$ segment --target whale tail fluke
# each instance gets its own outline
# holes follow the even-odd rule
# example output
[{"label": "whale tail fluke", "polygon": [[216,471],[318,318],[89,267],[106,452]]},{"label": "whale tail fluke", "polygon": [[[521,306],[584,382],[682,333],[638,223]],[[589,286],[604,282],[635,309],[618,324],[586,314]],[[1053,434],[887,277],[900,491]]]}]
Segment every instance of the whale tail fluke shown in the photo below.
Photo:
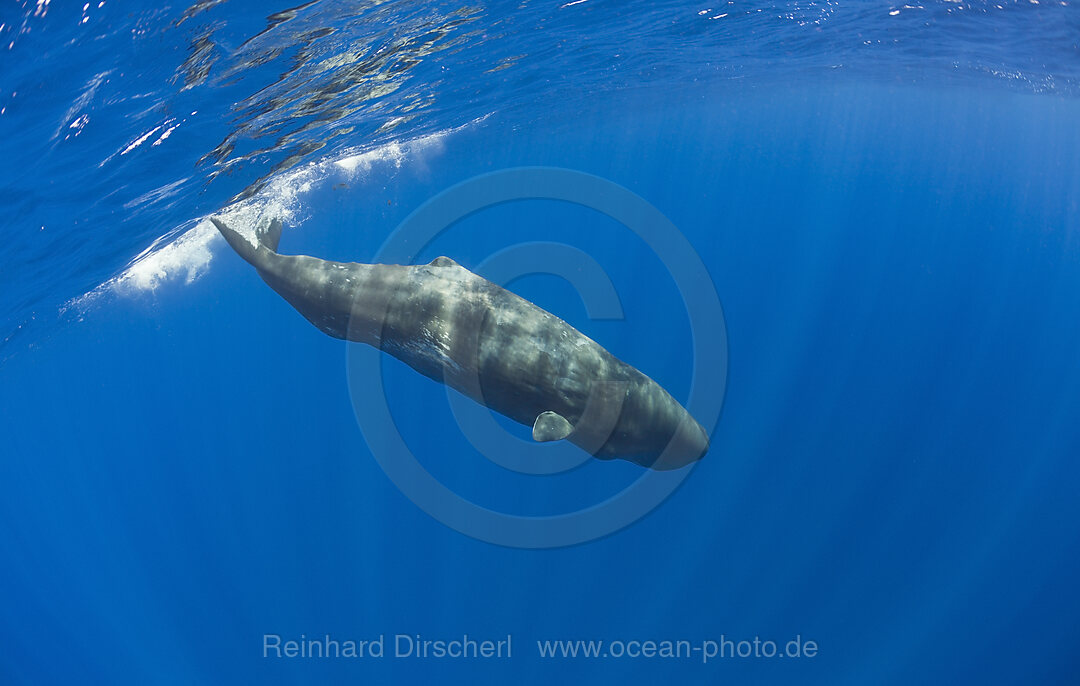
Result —
[{"label": "whale tail fluke", "polygon": [[278,219],[274,218],[265,232],[259,236],[260,243],[273,252],[277,252],[283,228],[282,222]]},{"label": "whale tail fluke", "polygon": [[210,217],[211,221],[229,244],[244,260],[258,267],[260,253],[267,251],[271,253],[276,253],[283,227],[279,219],[273,219],[266,230],[257,234],[258,245],[253,244],[244,236],[215,217]]}]

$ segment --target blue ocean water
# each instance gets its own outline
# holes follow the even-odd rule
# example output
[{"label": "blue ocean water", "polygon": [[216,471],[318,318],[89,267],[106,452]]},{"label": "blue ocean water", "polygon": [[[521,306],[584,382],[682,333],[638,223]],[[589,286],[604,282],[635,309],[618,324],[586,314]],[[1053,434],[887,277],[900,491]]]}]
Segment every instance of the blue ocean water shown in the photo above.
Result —
[{"label": "blue ocean water", "polygon": [[[20,0],[0,9],[0,360],[0,683],[610,683],[1077,683],[1080,604],[1080,430],[1074,417],[1080,396],[1080,12],[1073,2],[930,3],[748,2],[312,2],[293,8],[236,0],[135,6]],[[243,224],[284,217],[283,252],[369,262],[401,223],[443,191],[481,175],[522,166],[575,170],[615,183],[660,210],[694,249],[724,307],[726,387],[695,388],[694,335],[675,269],[625,226],[589,208],[541,197],[500,204],[466,217],[417,252],[418,262],[444,254],[483,274],[490,256],[519,245],[518,261],[549,243],[577,248],[603,269],[619,297],[623,318],[596,319],[568,280],[540,272],[513,280],[509,288],[560,316],[685,400],[695,391],[724,404],[709,453],[653,511],[596,540],[547,550],[496,545],[447,527],[386,475],[372,446],[380,431],[398,431],[423,467],[453,492],[494,511],[536,518],[596,506],[642,478],[638,465],[596,461],[551,477],[514,473],[489,461],[457,420],[445,389],[388,358],[381,380],[395,425],[370,428],[354,411],[372,398],[345,345],[313,329],[220,240],[206,218],[223,210]],[[511,643],[509,657],[396,656],[418,642],[462,639]],[[273,642],[378,641],[382,657],[287,657]],[[542,656],[553,641],[596,641],[598,657]],[[687,647],[678,657],[641,655],[646,641]],[[504,422],[530,456],[526,429]],[[785,658],[761,656],[761,642],[774,642]],[[787,656],[791,640],[816,650]]]}]

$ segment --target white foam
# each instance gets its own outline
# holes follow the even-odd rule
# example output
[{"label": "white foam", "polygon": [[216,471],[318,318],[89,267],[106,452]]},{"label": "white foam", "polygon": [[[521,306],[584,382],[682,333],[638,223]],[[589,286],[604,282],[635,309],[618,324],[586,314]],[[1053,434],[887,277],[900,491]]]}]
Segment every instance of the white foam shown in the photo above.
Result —
[{"label": "white foam", "polygon": [[[254,243],[256,231],[267,225],[271,219],[278,218],[291,228],[302,222],[298,216],[304,196],[317,184],[342,178],[347,181],[363,176],[378,166],[388,164],[400,169],[406,162],[415,163],[442,151],[445,138],[464,126],[402,142],[394,141],[369,150],[352,149],[335,158],[310,163],[276,177],[254,196],[230,205],[214,213]],[[177,280],[190,284],[209,269],[215,248],[225,245],[208,217],[200,217],[181,225],[163,236],[131,261],[123,272],[90,292],[67,303],[61,310],[84,309],[105,293],[129,296],[153,291],[163,284]]]},{"label": "white foam", "polygon": [[381,162],[392,162],[396,167],[400,167],[405,157],[405,150],[396,142],[391,142],[386,145],[376,149],[353,155],[334,161],[334,165],[347,172],[352,173],[369,171],[373,164]]},{"label": "white foam", "polygon": [[126,271],[105,285],[117,293],[130,294],[155,290],[161,283],[177,278],[183,278],[185,282],[190,284],[207,269],[212,259],[210,243],[218,232],[212,223],[204,219],[172,241],[158,247],[153,246],[133,261]]}]

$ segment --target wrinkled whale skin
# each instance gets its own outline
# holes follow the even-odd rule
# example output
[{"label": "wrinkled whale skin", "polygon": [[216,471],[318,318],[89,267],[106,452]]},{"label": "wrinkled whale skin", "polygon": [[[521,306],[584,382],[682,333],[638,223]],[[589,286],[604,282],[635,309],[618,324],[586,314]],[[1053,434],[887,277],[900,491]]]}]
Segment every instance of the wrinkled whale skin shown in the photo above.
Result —
[{"label": "wrinkled whale skin", "polygon": [[700,458],[708,449],[708,437],[699,424],[658,384],[556,316],[442,256],[425,265],[339,263],[302,255],[280,255],[276,250],[282,226],[276,220],[255,245],[215,217],[214,224],[238,254],[254,266],[263,280],[325,334],[374,346],[398,358],[417,371],[518,422],[533,427],[533,438],[542,441],[566,439],[600,459],[621,458],[656,469],[679,468]]}]

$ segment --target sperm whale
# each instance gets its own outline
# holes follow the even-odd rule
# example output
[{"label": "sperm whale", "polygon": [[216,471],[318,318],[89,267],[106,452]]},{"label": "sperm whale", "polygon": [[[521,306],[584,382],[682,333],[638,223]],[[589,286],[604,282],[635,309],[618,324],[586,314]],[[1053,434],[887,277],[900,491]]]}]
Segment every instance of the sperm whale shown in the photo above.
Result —
[{"label": "sperm whale", "polygon": [[303,255],[281,255],[277,251],[283,225],[276,219],[253,242],[215,217],[211,220],[234,251],[254,267],[261,278],[310,322],[329,336],[369,344],[407,363],[411,368],[532,429],[532,438],[539,442],[567,440],[599,459],[622,458],[652,469],[676,469],[700,459],[709,449],[708,435],[684,407],[652,379],[623,361],[555,315],[472,272],[445,256],[422,265],[340,263]]}]

